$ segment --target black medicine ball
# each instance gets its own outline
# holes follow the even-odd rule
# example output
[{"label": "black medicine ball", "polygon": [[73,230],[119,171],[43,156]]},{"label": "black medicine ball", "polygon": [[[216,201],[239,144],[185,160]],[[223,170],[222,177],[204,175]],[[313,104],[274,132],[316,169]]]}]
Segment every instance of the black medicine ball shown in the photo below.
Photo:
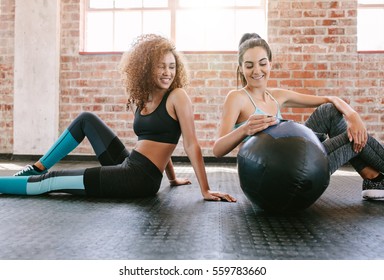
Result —
[{"label": "black medicine ball", "polygon": [[303,125],[290,121],[282,121],[280,123],[252,136],[240,149],[237,157],[239,178],[241,187],[248,199],[263,209],[275,212],[284,212],[301,210],[310,206],[318,199],[328,186],[330,178],[327,156],[323,146],[313,131]]}]

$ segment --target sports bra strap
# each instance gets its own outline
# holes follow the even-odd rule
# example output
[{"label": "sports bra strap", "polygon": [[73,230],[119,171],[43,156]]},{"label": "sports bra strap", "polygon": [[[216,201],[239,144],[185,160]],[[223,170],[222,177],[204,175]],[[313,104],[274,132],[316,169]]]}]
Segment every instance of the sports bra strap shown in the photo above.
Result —
[{"label": "sports bra strap", "polygon": [[253,99],[248,91],[244,88],[243,89],[248,96],[250,100],[254,106],[256,109],[257,107]]},{"label": "sports bra strap", "polygon": [[[276,104],[277,106],[277,113],[276,115],[280,118],[281,116],[279,103],[277,101],[266,89],[265,92]],[[244,88],[243,89],[247,95],[254,106],[256,110],[262,110],[258,108],[255,103],[249,92]]]}]

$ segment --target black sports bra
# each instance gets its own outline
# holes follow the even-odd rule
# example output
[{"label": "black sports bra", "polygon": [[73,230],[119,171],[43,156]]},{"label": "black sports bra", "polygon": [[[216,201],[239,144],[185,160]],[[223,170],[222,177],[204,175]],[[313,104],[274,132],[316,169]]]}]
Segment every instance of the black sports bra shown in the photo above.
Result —
[{"label": "black sports bra", "polygon": [[151,140],[157,142],[168,143],[173,144],[177,144],[181,135],[181,130],[179,122],[173,119],[168,113],[166,109],[166,102],[170,92],[167,92],[164,96],[157,108],[151,113],[147,115],[142,115],[137,107],[135,112],[135,116],[133,125],[134,133],[138,136],[138,140]]}]

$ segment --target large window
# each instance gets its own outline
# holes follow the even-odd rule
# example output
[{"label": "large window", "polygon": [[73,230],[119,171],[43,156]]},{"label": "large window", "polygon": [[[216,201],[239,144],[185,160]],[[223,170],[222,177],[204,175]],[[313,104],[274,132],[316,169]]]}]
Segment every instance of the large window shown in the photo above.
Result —
[{"label": "large window", "polygon": [[144,33],[156,33],[172,39],[176,44],[178,49],[182,51],[234,51],[242,34],[246,32],[255,32],[266,38],[266,17],[265,0],[84,0],[82,51],[87,52],[117,52],[127,50],[133,38]]},{"label": "large window", "polygon": [[358,51],[384,51],[384,0],[358,0],[358,21],[357,25],[358,43]]}]

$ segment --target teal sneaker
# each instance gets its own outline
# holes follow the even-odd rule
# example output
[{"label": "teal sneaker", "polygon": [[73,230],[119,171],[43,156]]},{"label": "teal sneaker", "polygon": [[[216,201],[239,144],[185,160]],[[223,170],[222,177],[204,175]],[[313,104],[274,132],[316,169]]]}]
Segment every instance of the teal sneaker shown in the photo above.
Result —
[{"label": "teal sneaker", "polygon": [[31,165],[27,165],[21,170],[14,174],[13,176],[24,176],[41,175],[47,173],[47,170],[39,171],[38,171]]}]

